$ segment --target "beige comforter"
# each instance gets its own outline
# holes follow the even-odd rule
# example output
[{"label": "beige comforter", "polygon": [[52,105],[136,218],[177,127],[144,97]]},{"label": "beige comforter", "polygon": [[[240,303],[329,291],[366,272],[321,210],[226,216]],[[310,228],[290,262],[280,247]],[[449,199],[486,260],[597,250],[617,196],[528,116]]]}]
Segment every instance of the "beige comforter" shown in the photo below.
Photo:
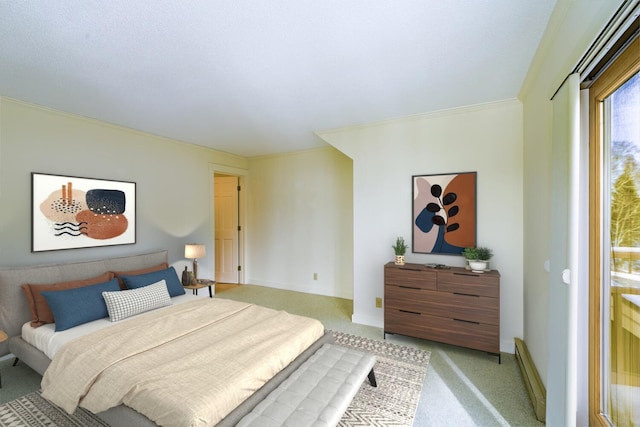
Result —
[{"label": "beige comforter", "polygon": [[123,403],[163,426],[212,426],[218,422],[295,358],[324,333],[323,325],[315,320],[250,304],[221,299],[204,299],[160,309],[125,321],[70,342],[56,354],[42,381],[43,396],[71,413],[79,405],[95,413],[103,411]]}]

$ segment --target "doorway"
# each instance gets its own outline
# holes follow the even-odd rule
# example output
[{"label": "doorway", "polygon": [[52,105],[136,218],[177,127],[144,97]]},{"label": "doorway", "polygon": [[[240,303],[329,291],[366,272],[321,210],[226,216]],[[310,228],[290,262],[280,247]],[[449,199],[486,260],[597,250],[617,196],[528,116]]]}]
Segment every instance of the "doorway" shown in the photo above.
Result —
[{"label": "doorway", "polygon": [[214,173],[214,231],[215,253],[215,275],[217,283],[224,283],[237,284],[241,283],[242,271],[241,259],[242,245],[241,235],[242,231],[240,201],[239,194],[241,190],[240,180],[238,176]]}]

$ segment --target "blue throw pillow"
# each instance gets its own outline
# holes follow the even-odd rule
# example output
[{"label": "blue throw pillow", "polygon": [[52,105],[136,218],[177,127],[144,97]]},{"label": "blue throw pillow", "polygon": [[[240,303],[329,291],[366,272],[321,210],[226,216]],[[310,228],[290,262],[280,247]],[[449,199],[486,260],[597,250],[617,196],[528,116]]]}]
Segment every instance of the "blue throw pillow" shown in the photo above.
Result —
[{"label": "blue throw pillow", "polygon": [[172,297],[185,294],[185,291],[180,281],[174,268],[170,267],[166,269],[138,275],[127,275],[121,276],[122,281],[128,289],[134,289],[150,285],[160,281],[165,280],[169,294]]},{"label": "blue throw pillow", "polygon": [[56,331],[61,331],[95,320],[108,317],[108,313],[105,301],[102,296],[102,292],[109,291],[120,291],[118,280],[115,278],[107,282],[83,287],[57,291],[47,291],[41,292],[52,312],[54,319]]}]

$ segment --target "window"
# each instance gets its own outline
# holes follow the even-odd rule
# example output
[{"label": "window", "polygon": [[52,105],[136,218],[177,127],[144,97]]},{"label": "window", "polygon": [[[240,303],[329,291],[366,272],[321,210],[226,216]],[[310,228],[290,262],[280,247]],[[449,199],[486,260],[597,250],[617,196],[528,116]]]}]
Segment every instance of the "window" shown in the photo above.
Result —
[{"label": "window", "polygon": [[636,38],[594,82],[590,88],[590,330],[590,420],[593,425],[629,426],[640,425],[640,39]]}]

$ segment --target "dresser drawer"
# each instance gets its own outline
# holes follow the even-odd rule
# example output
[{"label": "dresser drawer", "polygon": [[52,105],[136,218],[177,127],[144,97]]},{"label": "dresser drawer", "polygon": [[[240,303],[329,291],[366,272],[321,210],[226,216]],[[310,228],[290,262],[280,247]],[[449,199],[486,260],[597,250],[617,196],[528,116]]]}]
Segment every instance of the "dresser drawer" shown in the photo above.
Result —
[{"label": "dresser drawer", "polygon": [[481,273],[474,273],[470,271],[466,272],[465,270],[459,271],[447,271],[439,272],[437,283],[437,290],[460,294],[484,296],[499,298],[499,275],[493,272]]},{"label": "dresser drawer", "polygon": [[385,290],[385,308],[395,309],[419,313],[427,313],[433,316],[483,323],[494,325],[499,325],[499,300],[495,298],[482,297],[419,289],[410,289],[394,286],[387,286]]},{"label": "dresser drawer", "polygon": [[385,299],[384,304],[385,308],[392,308],[411,312],[424,313],[430,309],[430,305],[427,301],[431,293],[438,292],[436,291],[414,288],[410,288],[392,285],[385,285]]},{"label": "dresser drawer", "polygon": [[450,319],[446,319],[423,314],[408,313],[397,310],[385,310],[385,333],[395,333],[449,344],[462,346],[493,353],[499,353],[499,326],[466,322]]},{"label": "dresser drawer", "polygon": [[385,270],[385,284],[403,286],[411,288],[428,289],[437,289],[437,275],[435,271],[428,271],[418,269],[408,268],[386,267]]}]

